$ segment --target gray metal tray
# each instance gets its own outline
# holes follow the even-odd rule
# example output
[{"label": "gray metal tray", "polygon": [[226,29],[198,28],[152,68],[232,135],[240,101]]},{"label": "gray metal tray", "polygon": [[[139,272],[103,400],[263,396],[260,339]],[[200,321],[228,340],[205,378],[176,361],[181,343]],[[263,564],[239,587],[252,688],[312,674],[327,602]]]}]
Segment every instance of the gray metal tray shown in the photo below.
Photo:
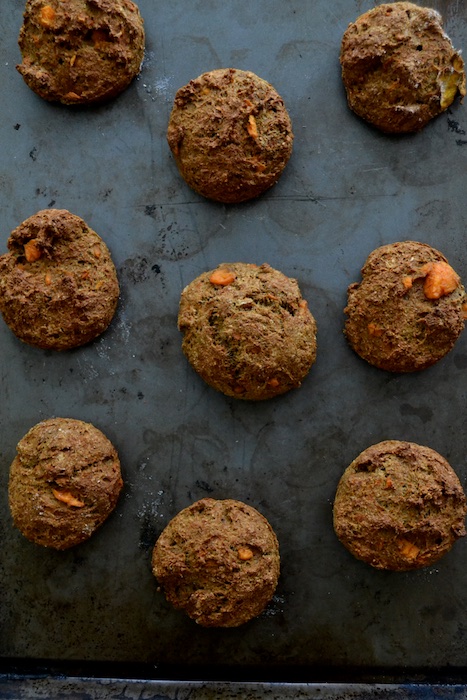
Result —
[{"label": "gray metal tray", "polygon": [[[85,219],[108,243],[117,266],[122,290],[118,311],[109,331],[87,347],[60,354],[24,346],[0,323],[1,390],[0,417],[0,655],[3,659],[0,694],[11,698],[31,676],[54,675],[122,677],[138,677],[185,682],[190,679],[295,682],[437,680],[464,683],[467,634],[467,538],[435,566],[412,573],[381,573],[353,559],[337,540],[332,529],[332,502],[339,477],[353,458],[368,445],[386,438],[406,439],[430,446],[446,456],[465,485],[467,476],[465,415],[467,336],[461,336],[453,352],[431,369],[410,376],[392,375],[369,367],[348,348],[342,333],[347,284],[357,280],[366,255],[378,245],[407,238],[423,241],[441,249],[465,281],[467,277],[466,230],[467,112],[458,102],[418,135],[390,138],[371,129],[348,110],[340,78],[339,43],[347,24],[373,4],[366,0],[203,0],[139,1],[148,36],[143,72],[124,94],[107,105],[89,109],[70,109],[45,103],[28,89],[15,69],[23,0],[4,0],[0,41],[0,251],[4,253],[9,233],[18,223],[44,207],[66,208]],[[185,361],[176,322],[180,291],[193,277],[223,261],[267,262],[298,280],[318,324],[318,360],[301,388],[270,402],[248,403],[229,399],[206,386]],[[228,66],[251,70],[272,83],[288,105],[295,132],[294,153],[279,183],[260,199],[238,206],[223,206],[198,197],[181,180],[164,137],[175,90],[204,71]],[[204,496],[241,499],[262,511],[276,530],[281,545],[282,575],[272,603],[259,618],[236,630],[201,629],[166,603],[150,571],[151,548],[164,526],[181,508]],[[33,424],[52,415],[76,417],[94,423],[116,444],[121,458],[126,486],[116,511],[94,539],[70,551],[55,553],[29,543],[12,527],[7,500],[8,470],[18,441]],[[456,48],[467,47],[467,7],[453,0],[435,0]]]}]

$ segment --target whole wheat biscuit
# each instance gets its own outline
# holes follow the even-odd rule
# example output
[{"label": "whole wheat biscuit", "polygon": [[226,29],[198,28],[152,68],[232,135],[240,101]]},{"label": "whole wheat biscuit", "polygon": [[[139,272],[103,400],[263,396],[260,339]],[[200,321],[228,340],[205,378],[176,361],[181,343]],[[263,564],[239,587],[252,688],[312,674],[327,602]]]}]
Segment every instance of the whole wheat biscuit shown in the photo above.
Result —
[{"label": "whole wheat biscuit", "polygon": [[429,245],[413,241],[404,241],[379,247],[370,254],[362,269],[362,281],[349,285],[346,312],[345,334],[350,346],[365,360],[378,368],[394,372],[411,372],[427,368],[441,359],[452,349],[464,327],[466,294],[459,276],[448,263],[444,255]]},{"label": "whole wheat biscuit", "polygon": [[37,544],[59,550],[63,550],[87,540],[108,517],[115,507],[123,484],[121,476],[120,463],[116,450],[102,432],[89,423],[69,418],[52,418],[36,424],[18,443],[16,456],[10,467],[9,488],[9,504],[14,523],[26,538]]},{"label": "whole wheat biscuit", "polygon": [[376,568],[397,571],[416,569],[433,564],[451,549],[456,540],[466,534],[464,523],[467,510],[465,494],[458,478],[451,466],[443,457],[430,448],[406,441],[387,440],[367,448],[347,467],[339,482],[333,507],[334,529],[339,539],[354,556]]},{"label": "whole wheat biscuit", "polygon": [[460,53],[453,48],[451,41],[443,29],[441,17],[437,11],[408,2],[384,3],[366,12],[349,25],[343,36],[340,55],[343,82],[345,87],[350,108],[361,117],[384,132],[391,133],[415,132],[421,129],[432,119],[448,108],[458,95],[464,96],[466,92],[464,63]]},{"label": "whole wheat biscuit", "polygon": [[252,72],[230,68],[214,70],[203,74],[178,90],[170,118],[167,133],[168,142],[182,176],[189,185],[200,194],[210,199],[227,203],[242,202],[258,196],[277,182],[291,155],[293,142],[293,136],[290,118],[282,99],[270,84]]},{"label": "whole wheat biscuit", "polygon": [[268,399],[300,386],[316,359],[316,322],[300,292],[297,282],[266,264],[260,266],[244,263],[224,263],[214,270],[201,274],[183,290],[180,301],[178,325],[183,334],[182,349],[191,365],[208,384],[226,395],[241,399],[254,400]]},{"label": "whole wheat biscuit", "polygon": [[106,244],[82,219],[66,210],[48,209],[41,211],[27,219],[12,232],[8,241],[9,252],[0,257],[0,310],[7,325],[23,342],[45,349],[64,350],[85,344],[99,335],[108,327],[115,313],[119,295],[119,286],[116,271]]},{"label": "whole wheat biscuit", "polygon": [[22,55],[22,63],[16,67],[30,88],[45,100],[72,105],[80,105],[106,101],[122,92],[139,72],[143,58],[145,37],[143,23],[138,7],[132,0],[27,0],[19,37],[19,44]]},{"label": "whole wheat biscuit", "polygon": [[235,627],[245,623],[260,614],[272,597],[278,582],[280,566],[279,547],[275,533],[265,517],[252,507],[232,499],[218,500],[207,498],[196,502],[179,513],[170,521],[156,542],[152,558],[152,570],[163,590],[167,599],[175,608],[183,610],[202,627]]}]

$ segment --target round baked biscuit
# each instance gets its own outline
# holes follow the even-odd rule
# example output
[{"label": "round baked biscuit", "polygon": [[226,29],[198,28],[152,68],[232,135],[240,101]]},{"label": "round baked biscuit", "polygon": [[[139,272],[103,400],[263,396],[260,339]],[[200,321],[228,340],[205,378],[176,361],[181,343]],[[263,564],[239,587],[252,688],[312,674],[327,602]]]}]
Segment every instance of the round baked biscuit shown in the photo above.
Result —
[{"label": "round baked biscuit", "polygon": [[16,456],[10,467],[9,486],[9,506],[15,525],[27,539],[37,544],[59,550],[65,550],[87,540],[103,523],[114,509],[123,484],[117,451],[104,434],[90,423],[68,418],[52,418],[36,424],[18,443]]},{"label": "round baked biscuit", "polygon": [[257,197],[277,182],[291,155],[293,142],[291,121],[282,99],[269,83],[251,72],[231,68],[214,70],[203,74],[177,91],[168,127],[167,139],[182,177],[197,192],[207,198],[226,203],[238,203]]},{"label": "round baked biscuit", "polygon": [[405,241],[379,247],[370,254],[362,269],[362,281],[349,285],[346,312],[345,335],[350,345],[358,355],[371,364],[381,369],[394,372],[411,372],[425,369],[443,358],[453,347],[464,327],[465,305],[465,291],[459,276],[448,263],[444,255],[427,244],[411,241]]},{"label": "round baked biscuit", "polygon": [[183,334],[182,349],[191,365],[209,385],[228,396],[249,400],[268,399],[300,386],[316,358],[316,322],[300,292],[297,282],[266,264],[260,266],[244,263],[224,263],[214,270],[201,274],[182,291],[177,325]]},{"label": "round baked biscuit", "polygon": [[454,49],[450,39],[443,29],[441,16],[437,11],[408,2],[395,2],[380,5],[363,14],[350,24],[343,36],[340,55],[343,80],[350,108],[358,115],[382,131],[388,133],[416,132],[421,129],[432,119],[447,109],[458,95],[466,95],[464,63],[460,53]]},{"label": "round baked biscuit", "polygon": [[143,23],[138,7],[130,0],[32,0],[27,0],[18,41],[23,61],[17,68],[30,88],[45,100],[71,105],[82,105],[106,101],[122,92],[139,72],[143,58],[145,37]]},{"label": "round baked biscuit", "polygon": [[447,461],[433,449],[410,442],[387,440],[367,448],[347,468],[339,481],[333,508],[334,528],[338,538],[354,556],[376,568],[397,571],[416,569],[433,564],[451,549],[456,540],[466,534],[464,523],[467,510],[465,494],[457,476]]},{"label": "round baked biscuit", "polygon": [[0,257],[0,312],[13,333],[24,342],[43,349],[64,350],[85,344],[99,335],[108,327],[116,310],[119,294],[119,286],[116,271],[106,244],[81,218],[65,210],[48,209],[41,211],[27,219],[12,232],[8,241],[9,252]]},{"label": "round baked biscuit", "polygon": [[236,500],[218,500],[207,498],[196,502],[183,510],[170,521],[156,542],[152,558],[152,571],[160,584],[168,601],[176,608],[182,610],[202,627],[234,627],[244,624],[261,613],[274,594],[280,573],[280,561],[278,541],[272,528],[264,516],[252,507]]}]

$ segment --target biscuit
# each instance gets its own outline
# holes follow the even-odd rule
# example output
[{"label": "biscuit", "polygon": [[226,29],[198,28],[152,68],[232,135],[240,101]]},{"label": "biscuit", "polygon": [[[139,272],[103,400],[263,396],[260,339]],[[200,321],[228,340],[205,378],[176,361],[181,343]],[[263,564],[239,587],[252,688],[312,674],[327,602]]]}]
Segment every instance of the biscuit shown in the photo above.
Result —
[{"label": "biscuit", "polygon": [[370,254],[362,270],[362,281],[349,285],[347,306],[344,310],[348,317],[345,324],[345,335],[352,349],[369,363],[381,369],[394,372],[411,372],[427,368],[443,358],[453,347],[464,327],[465,301],[465,291],[458,275],[440,252],[428,245],[412,241],[405,241],[379,247]]},{"label": "biscuit", "polygon": [[116,450],[102,432],[89,423],[70,418],[52,418],[36,424],[18,443],[16,456],[10,467],[9,486],[9,504],[14,523],[25,537],[36,544],[60,550],[68,549],[90,538],[114,510],[123,484],[121,476],[120,463]]},{"label": "biscuit", "polygon": [[116,271],[106,244],[82,219],[65,210],[49,209],[41,211],[27,219],[12,232],[8,241],[9,252],[0,257],[0,310],[7,325],[24,342],[43,349],[64,350],[85,344],[99,335],[108,327],[115,313],[119,294],[119,286]]},{"label": "biscuit", "polygon": [[382,131],[388,133],[416,132],[421,129],[432,119],[447,109],[453,102],[457,95],[464,96],[466,92],[464,63],[460,53],[453,48],[451,41],[443,30],[441,17],[437,11],[407,2],[395,2],[377,6],[362,15],[348,27],[343,36],[340,55],[343,80],[350,108],[358,115]]},{"label": "biscuit", "polygon": [[457,475],[445,459],[432,449],[411,442],[387,440],[367,448],[350,464],[339,481],[333,508],[334,528],[339,540],[355,557],[379,569],[402,571],[424,567],[434,563],[450,550],[457,539],[466,535],[464,523],[467,510],[465,495]]},{"label": "biscuit", "polygon": [[27,0],[18,41],[22,56],[22,63],[16,67],[28,86],[44,100],[71,105],[82,105],[107,101],[122,92],[139,72],[143,58],[145,37],[142,19],[136,4],[129,0]]},{"label": "biscuit", "polygon": [[316,322],[300,292],[297,282],[266,264],[259,266],[243,263],[223,264],[214,270],[201,274],[182,291],[177,325],[183,334],[182,349],[191,365],[209,385],[228,396],[250,400],[268,399],[300,386],[316,358]]},{"label": "biscuit", "polygon": [[152,558],[152,570],[163,590],[168,601],[176,608],[182,610],[202,627],[235,627],[243,624],[260,614],[272,597],[277,585],[280,569],[279,547],[275,533],[265,517],[252,507],[232,499],[220,500],[208,498],[196,502],[183,510],[170,521],[156,542]]},{"label": "biscuit", "polygon": [[227,203],[238,203],[257,197],[277,182],[291,155],[293,142],[291,121],[282,99],[270,84],[253,73],[230,68],[215,70],[205,73],[178,90],[170,118],[167,133],[168,143],[183,178],[196,192],[209,199]]}]

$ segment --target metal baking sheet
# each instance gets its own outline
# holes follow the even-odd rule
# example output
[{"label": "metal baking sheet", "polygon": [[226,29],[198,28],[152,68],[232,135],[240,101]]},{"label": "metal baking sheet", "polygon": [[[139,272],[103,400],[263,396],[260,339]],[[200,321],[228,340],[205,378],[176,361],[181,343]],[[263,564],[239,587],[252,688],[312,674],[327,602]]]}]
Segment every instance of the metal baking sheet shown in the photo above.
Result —
[{"label": "metal baking sheet", "polygon": [[[332,529],[332,502],[340,474],[360,451],[383,438],[406,439],[432,446],[448,459],[465,486],[467,478],[467,434],[465,429],[467,335],[462,335],[453,351],[433,368],[411,376],[393,375],[371,368],[349,350],[342,334],[347,285],[356,280],[368,252],[382,244],[410,238],[440,248],[463,279],[467,281],[466,225],[467,111],[459,102],[416,135],[391,138],[375,131],[349,112],[340,79],[339,44],[347,24],[374,4],[366,0],[244,0],[138,1],[148,34],[143,72],[124,94],[107,105],[79,110],[51,105],[32,94],[16,71],[23,0],[4,0],[0,41],[0,159],[1,253],[11,230],[27,217],[46,207],[66,208],[85,219],[109,244],[121,281],[121,300],[110,330],[89,346],[59,354],[25,346],[0,322],[1,384],[0,423],[0,653],[4,670],[23,675],[78,663],[84,677],[89,666],[107,676],[133,664],[156,678],[167,668],[177,677],[230,677],[294,682],[319,676],[419,678],[451,671],[463,683],[467,640],[467,537],[435,566],[410,573],[379,572],[353,559],[337,540]],[[266,262],[297,279],[318,324],[318,360],[301,388],[274,400],[252,404],[228,398],[207,387],[183,358],[176,322],[180,290],[197,275],[225,261]],[[212,203],[194,194],[180,178],[164,137],[175,90],[206,70],[227,66],[250,70],[270,81],[284,98],[295,128],[294,153],[279,183],[261,198],[236,207]],[[281,543],[282,575],[273,602],[259,618],[237,629],[202,629],[165,603],[150,570],[151,548],[165,524],[182,508],[204,496],[240,499],[258,508],[271,522]],[[121,458],[126,486],[115,513],[92,540],[68,552],[55,552],[30,544],[12,527],[7,500],[8,471],[18,440],[37,422],[51,416],[69,416],[93,422],[115,443]],[[467,7],[457,0],[434,0],[456,48],[467,47]]]}]

